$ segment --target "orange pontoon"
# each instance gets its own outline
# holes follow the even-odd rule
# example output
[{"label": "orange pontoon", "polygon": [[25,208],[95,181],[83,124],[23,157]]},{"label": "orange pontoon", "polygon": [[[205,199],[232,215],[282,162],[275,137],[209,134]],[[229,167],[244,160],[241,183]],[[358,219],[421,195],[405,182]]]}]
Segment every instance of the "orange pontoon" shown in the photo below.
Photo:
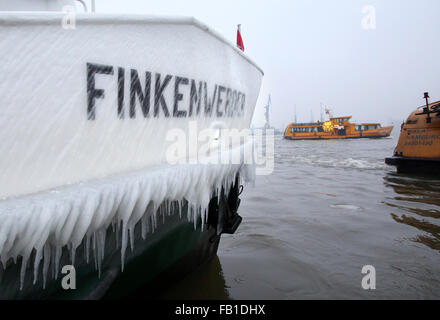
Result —
[{"label": "orange pontoon", "polygon": [[440,101],[432,103],[428,103],[429,94],[425,92],[426,105],[419,108],[412,112],[406,121],[402,126],[399,140],[393,156],[384,160],[387,164],[396,166],[398,172],[419,172],[440,173]]}]

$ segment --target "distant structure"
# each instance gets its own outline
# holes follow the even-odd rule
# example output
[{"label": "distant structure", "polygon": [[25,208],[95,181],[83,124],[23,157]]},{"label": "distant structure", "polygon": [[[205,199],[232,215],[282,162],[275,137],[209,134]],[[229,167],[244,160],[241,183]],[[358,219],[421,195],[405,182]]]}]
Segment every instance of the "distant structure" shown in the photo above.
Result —
[{"label": "distant structure", "polygon": [[268,102],[266,106],[264,107],[265,111],[265,122],[264,129],[269,129],[271,128],[270,123],[270,113],[271,99],[271,95],[269,95]]},{"label": "distant structure", "polygon": [[297,114],[296,105],[295,103],[294,110],[294,122],[297,123],[298,122],[297,119]]},{"label": "distant structure", "polygon": [[323,105],[324,104],[320,103],[320,122],[324,122],[323,109]]},{"label": "distant structure", "polygon": [[258,129],[263,131],[263,134],[266,134],[266,130],[271,129],[272,129],[274,134],[277,135],[283,134],[284,132],[284,126],[282,130],[279,130],[271,126],[270,119],[271,99],[271,95],[269,95],[267,105],[264,107],[265,111],[264,113],[265,117],[265,123],[263,127],[255,127],[253,124],[251,127],[251,131],[252,135],[255,134],[255,130],[257,130]]}]

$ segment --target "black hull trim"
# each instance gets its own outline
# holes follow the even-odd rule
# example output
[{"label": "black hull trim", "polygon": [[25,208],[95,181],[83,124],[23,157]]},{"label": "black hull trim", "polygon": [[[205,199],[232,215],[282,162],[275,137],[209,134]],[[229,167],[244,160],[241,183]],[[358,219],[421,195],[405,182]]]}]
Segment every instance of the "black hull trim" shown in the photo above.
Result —
[{"label": "black hull trim", "polygon": [[396,156],[390,157],[385,159],[385,163],[389,165],[396,166],[398,173],[421,173],[440,174],[440,159],[427,159],[417,158],[401,157]]}]

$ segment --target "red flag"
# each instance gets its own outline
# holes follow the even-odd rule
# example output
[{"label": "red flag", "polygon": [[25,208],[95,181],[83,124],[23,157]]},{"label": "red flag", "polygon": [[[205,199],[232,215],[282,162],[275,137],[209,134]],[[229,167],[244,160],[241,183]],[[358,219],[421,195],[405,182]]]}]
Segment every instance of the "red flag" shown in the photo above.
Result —
[{"label": "red flag", "polygon": [[241,34],[241,26],[239,23],[237,31],[237,45],[244,53],[244,46]]}]

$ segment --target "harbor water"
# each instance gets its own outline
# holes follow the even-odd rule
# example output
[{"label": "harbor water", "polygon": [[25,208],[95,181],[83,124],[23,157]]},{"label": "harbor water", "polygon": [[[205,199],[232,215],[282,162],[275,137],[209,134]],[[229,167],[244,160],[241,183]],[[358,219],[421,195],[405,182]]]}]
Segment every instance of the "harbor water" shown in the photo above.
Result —
[{"label": "harbor water", "polygon": [[[255,186],[247,186],[242,195],[242,203],[239,211],[244,220],[235,235],[223,235],[217,257],[184,279],[162,295],[162,299],[440,299],[440,178],[396,174],[395,169],[384,164],[384,158],[392,154],[398,138],[398,129],[391,138],[327,141],[288,141],[279,136],[275,138],[275,168],[272,175],[257,177]],[[373,266],[376,274],[376,290],[362,289],[363,266]]]}]

